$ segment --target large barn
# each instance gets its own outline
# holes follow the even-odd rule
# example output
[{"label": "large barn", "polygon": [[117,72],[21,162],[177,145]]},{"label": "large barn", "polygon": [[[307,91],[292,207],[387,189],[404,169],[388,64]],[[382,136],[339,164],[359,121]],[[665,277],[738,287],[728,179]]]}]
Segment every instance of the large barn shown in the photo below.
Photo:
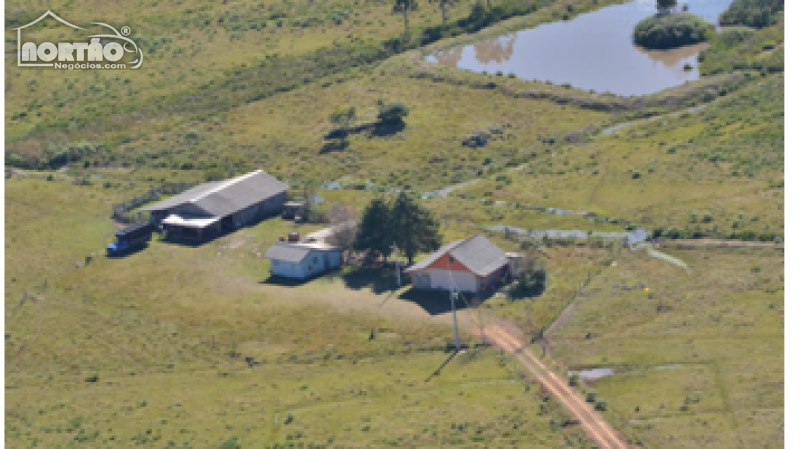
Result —
[{"label": "large barn", "polygon": [[498,285],[503,275],[509,271],[509,256],[482,235],[476,235],[471,238],[452,242],[446,245],[431,255],[405,270],[411,277],[415,288],[428,289],[440,289],[474,293],[490,290]]},{"label": "large barn", "polygon": [[261,170],[256,171],[227,180],[204,183],[168,199],[142,209],[150,214],[152,224],[162,226],[168,236],[198,239],[213,237],[228,229],[235,229],[271,215],[280,213],[287,198],[288,185]]}]

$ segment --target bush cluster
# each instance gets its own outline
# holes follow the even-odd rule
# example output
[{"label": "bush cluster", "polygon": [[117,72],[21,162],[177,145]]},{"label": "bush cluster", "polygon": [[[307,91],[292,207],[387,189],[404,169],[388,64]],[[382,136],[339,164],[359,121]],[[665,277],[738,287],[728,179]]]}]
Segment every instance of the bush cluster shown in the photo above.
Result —
[{"label": "bush cluster", "polygon": [[634,39],[637,44],[647,48],[666,49],[707,41],[714,33],[714,26],[697,16],[684,12],[672,14],[661,14],[647,18],[637,24],[634,33]]},{"label": "bush cluster", "polygon": [[734,0],[728,9],[721,14],[719,20],[722,25],[743,25],[761,28],[776,23],[779,17],[784,10],[784,0]]}]

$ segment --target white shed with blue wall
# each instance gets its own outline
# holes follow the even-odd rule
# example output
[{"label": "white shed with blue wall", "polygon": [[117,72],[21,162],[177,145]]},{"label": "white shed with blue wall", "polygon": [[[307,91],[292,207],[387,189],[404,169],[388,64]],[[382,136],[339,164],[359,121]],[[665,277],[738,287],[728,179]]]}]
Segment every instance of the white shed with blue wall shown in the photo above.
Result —
[{"label": "white shed with blue wall", "polygon": [[327,271],[340,267],[342,263],[342,249],[321,243],[301,243],[277,242],[264,256],[271,260],[271,274],[296,279],[306,279]]}]

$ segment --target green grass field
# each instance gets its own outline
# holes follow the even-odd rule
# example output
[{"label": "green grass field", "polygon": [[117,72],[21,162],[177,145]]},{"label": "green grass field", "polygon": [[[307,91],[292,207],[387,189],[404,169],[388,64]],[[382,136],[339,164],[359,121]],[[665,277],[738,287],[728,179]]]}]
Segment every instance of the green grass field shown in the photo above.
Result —
[{"label": "green grass field", "polygon": [[[115,228],[107,217],[107,207],[123,192],[98,186],[76,186],[64,181],[13,178],[6,181],[7,214],[20,218],[20,225],[7,226],[6,261],[6,349],[7,446],[151,445],[210,446],[235,437],[245,446],[298,440],[334,446],[470,444],[506,447],[524,441],[539,448],[585,442],[579,430],[559,427],[567,416],[536,394],[511,362],[489,348],[457,357],[436,376],[431,376],[449,355],[443,349],[451,334],[450,316],[440,296],[410,295],[407,287],[396,291],[393,274],[349,269],[299,285],[268,279],[269,262],[260,256],[276,238],[292,229],[291,223],[275,218],[195,248],[153,240],[146,249],[121,259],[106,259],[100,252]],[[524,322],[524,307],[533,307],[537,323],[553,319],[559,308],[572,298],[573,286],[588,268],[579,249],[553,249],[547,262],[552,268],[552,288],[535,300],[507,301],[492,298],[482,309],[462,311],[463,339],[479,342],[476,319],[509,318]],[[448,240],[468,235],[470,228],[450,224],[444,232]],[[261,364],[248,369],[243,357],[252,357]],[[500,246],[513,250],[515,244],[497,238]],[[98,257],[85,266],[83,257],[93,253]],[[331,410],[336,410],[337,421],[329,420]],[[304,224],[301,233],[315,228]],[[85,201],[71,203],[77,195]],[[294,422],[285,423],[290,412]]]},{"label": "green grass field", "polygon": [[615,267],[609,267],[590,281],[571,315],[552,337],[553,357],[571,368],[610,367],[618,372],[585,386],[597,390],[609,404],[613,423],[651,447],[783,447],[783,390],[784,299],[783,252],[775,250],[698,249],[666,251],[688,263],[692,274],[641,253],[623,253]]},{"label": "green grass field", "polygon": [[[361,208],[383,189],[404,189],[419,193],[475,180],[445,197],[422,200],[440,219],[445,242],[483,232],[505,251],[519,251],[521,243],[481,227],[500,224],[528,229],[617,231],[637,225],[673,236],[783,241],[784,130],[783,17],[758,30],[731,29],[714,38],[701,59],[701,80],[645,97],[630,99],[428,64],[421,55],[586,12],[613,2],[601,0],[498,0],[484,19],[471,18],[472,3],[459,2],[448,8],[446,25],[435,3],[422,2],[410,15],[410,36],[404,41],[403,17],[387,1],[255,2],[176,0],[117,5],[76,0],[47,6],[79,26],[100,20],[130,27],[146,58],[140,71],[31,71],[16,66],[16,33],[6,35],[5,325],[6,447],[593,447],[553,399],[540,394],[511,356],[479,346],[448,361],[452,327],[447,297],[396,288],[393,270],[351,267],[298,284],[270,278],[266,250],[293,229],[305,234],[327,226],[270,219],[198,246],[171,244],[155,238],[146,249],[116,260],[103,256],[117,226],[110,218],[112,206],[168,182],[203,182],[210,173],[239,174],[259,168],[288,181],[297,195],[305,182],[343,182],[348,190],[317,190],[323,209],[338,201]],[[612,366],[617,373],[580,387],[596,390],[611,408],[604,416],[631,441],[646,447],[780,447],[783,436],[783,253],[773,249],[664,249],[689,264],[691,274],[639,251],[574,242],[551,242],[537,256],[547,269],[547,288],[537,297],[511,298],[498,294],[458,313],[464,341],[478,344],[481,324],[508,320],[530,337],[554,325],[545,361],[559,370]],[[343,149],[322,140],[334,128],[326,119],[338,105],[355,105],[358,125],[375,121],[378,101],[405,103],[411,110],[404,127],[352,134]],[[5,7],[8,31],[36,18],[45,11],[16,0]],[[466,148],[461,139],[487,127],[504,128],[485,147]],[[60,39],[61,28],[29,29],[38,38]],[[541,211],[544,206],[590,213],[561,215]],[[633,124],[606,135],[600,130],[626,122]]]},{"label": "green grass field", "polygon": [[552,156],[510,176],[510,182],[485,181],[463,189],[463,193],[478,196],[489,194],[494,199],[568,209],[590,211],[606,217],[617,217],[653,229],[677,229],[726,236],[747,230],[759,234],[783,235],[783,76],[773,76],[734,93],[693,114],[688,112],[653,120],[640,121],[609,135],[599,135],[584,145],[566,145],[552,152]]}]

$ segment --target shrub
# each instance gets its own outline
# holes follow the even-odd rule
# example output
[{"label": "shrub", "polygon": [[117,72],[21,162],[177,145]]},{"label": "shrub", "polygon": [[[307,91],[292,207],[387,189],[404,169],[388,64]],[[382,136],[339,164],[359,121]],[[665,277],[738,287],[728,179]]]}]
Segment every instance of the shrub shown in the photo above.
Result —
[{"label": "shrub", "polygon": [[94,383],[98,382],[99,380],[99,375],[95,373],[85,378],[85,382]]},{"label": "shrub", "polygon": [[685,45],[706,41],[714,32],[714,26],[699,17],[685,12],[674,14],[658,15],[645,19],[637,24],[634,33],[634,40],[637,44],[647,48],[664,49],[679,47]]},{"label": "shrub", "polygon": [[745,25],[755,27],[764,27],[776,22],[780,12],[784,10],[784,0],[734,0],[726,11],[721,14],[719,19],[721,25]]},{"label": "shrub", "polygon": [[390,103],[383,105],[379,105],[380,108],[378,116],[378,120],[382,123],[389,124],[403,123],[403,117],[409,116],[409,109],[404,103]]},{"label": "shrub", "polygon": [[571,373],[569,376],[569,385],[572,386],[577,386],[580,380],[580,375],[577,373]]},{"label": "shrub", "polygon": [[242,447],[238,440],[239,439],[235,437],[231,437],[231,438],[227,440],[220,445],[220,449],[238,449]]},{"label": "shrub", "polygon": [[633,171],[632,173],[632,177],[633,179],[637,179],[641,178],[641,173],[638,171]]}]

